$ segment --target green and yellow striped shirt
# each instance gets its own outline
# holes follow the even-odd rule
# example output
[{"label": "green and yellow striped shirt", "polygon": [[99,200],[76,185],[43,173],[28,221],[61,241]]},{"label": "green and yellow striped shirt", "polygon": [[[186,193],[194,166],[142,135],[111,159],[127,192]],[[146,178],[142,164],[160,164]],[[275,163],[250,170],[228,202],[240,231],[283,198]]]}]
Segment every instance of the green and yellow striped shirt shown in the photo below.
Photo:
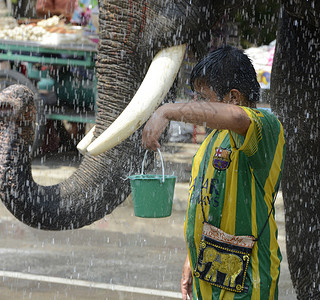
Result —
[{"label": "green and yellow striped shirt", "polygon": [[[272,206],[272,202],[278,190],[283,168],[285,149],[285,143],[282,125],[274,115],[267,110],[242,107],[250,118],[251,123],[245,137],[227,130],[214,130],[203,143],[194,157],[189,189],[189,196],[188,207],[184,227],[191,267],[195,269],[204,219],[203,212],[207,222],[219,228],[227,233],[235,235],[252,235],[257,237],[267,220]],[[277,239],[277,229],[273,211],[260,239],[254,246],[245,282],[249,289],[247,293],[235,293],[221,289],[195,277],[193,281],[194,299],[235,299],[278,299],[278,283],[280,268],[281,255]]]}]

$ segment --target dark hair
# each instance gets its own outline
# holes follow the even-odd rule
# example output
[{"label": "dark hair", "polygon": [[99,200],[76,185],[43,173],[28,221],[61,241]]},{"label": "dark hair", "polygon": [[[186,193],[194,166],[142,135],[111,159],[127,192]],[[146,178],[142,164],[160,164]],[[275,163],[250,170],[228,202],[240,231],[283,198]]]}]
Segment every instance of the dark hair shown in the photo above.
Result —
[{"label": "dark hair", "polygon": [[242,50],[229,46],[225,46],[212,51],[205,57],[198,62],[192,71],[190,79],[191,88],[194,90],[194,83],[196,79],[202,78],[216,93],[219,99],[221,99],[232,89],[237,89],[245,97],[247,101],[255,102],[259,100],[260,92],[260,86],[257,80],[256,73],[250,60],[243,52]]}]

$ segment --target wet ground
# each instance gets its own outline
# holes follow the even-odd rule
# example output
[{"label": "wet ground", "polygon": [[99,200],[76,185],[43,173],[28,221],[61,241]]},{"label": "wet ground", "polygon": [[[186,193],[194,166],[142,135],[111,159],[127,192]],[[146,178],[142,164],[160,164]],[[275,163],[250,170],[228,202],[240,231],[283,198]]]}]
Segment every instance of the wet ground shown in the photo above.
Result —
[{"label": "wet ground", "polygon": [[[187,183],[191,160],[199,145],[183,143],[167,145],[163,154],[167,169],[174,169],[178,178],[175,191],[173,212],[170,217],[161,219],[142,219],[134,216],[132,202],[129,198],[109,216],[91,225],[79,230],[60,232],[49,232],[32,229],[15,220],[1,204],[0,209],[0,300],[31,299],[35,300],[86,299],[181,299],[180,288],[181,269],[186,255],[186,250],[183,234],[183,225],[186,207]],[[56,183],[68,177],[78,167],[79,159],[72,153],[33,160],[33,176],[37,182],[48,185]],[[290,278],[286,259],[283,204],[280,192],[276,204],[276,217],[279,228],[279,241],[283,255],[282,270],[279,286],[279,300],[296,300]]]}]

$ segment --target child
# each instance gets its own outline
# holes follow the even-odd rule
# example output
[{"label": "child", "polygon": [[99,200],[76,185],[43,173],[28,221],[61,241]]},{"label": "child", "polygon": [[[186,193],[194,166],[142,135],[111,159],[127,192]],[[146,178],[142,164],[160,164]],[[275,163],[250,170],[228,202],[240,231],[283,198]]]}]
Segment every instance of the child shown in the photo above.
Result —
[{"label": "child", "polygon": [[[191,76],[191,86],[204,101],[182,104],[166,104],[157,109],[144,127],[142,141],[145,148],[156,151],[160,146],[158,139],[171,120],[207,126],[213,130],[200,147],[194,158],[190,181],[188,207],[184,227],[188,253],[182,272],[181,287],[183,298],[208,299],[278,299],[277,288],[279,276],[281,256],[277,240],[277,231],[272,203],[278,189],[282,172],[285,149],[285,144],[282,126],[276,117],[267,110],[256,109],[255,104],[259,99],[259,86],[254,69],[249,58],[241,51],[228,45],[211,52],[194,67]],[[255,242],[247,268],[244,263],[247,257],[243,258],[242,264],[236,266],[236,254],[223,250],[216,252],[211,251],[211,258],[206,256],[200,243],[205,222],[223,231],[224,236],[253,236],[259,239]]]}]

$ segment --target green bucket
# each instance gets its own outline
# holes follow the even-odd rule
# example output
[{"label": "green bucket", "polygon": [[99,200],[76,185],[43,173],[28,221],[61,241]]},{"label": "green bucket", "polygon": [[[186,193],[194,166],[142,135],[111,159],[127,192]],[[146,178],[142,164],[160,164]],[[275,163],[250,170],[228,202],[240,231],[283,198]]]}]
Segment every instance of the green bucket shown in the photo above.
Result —
[{"label": "green bucket", "polygon": [[137,174],[129,176],[132,194],[134,210],[135,216],[145,218],[159,218],[171,216],[175,182],[176,177],[172,175],[164,175],[164,166],[162,156],[159,148],[158,151],[161,160],[162,168],[162,175],[152,174],[143,174],[144,170],[144,164],[147,154],[147,150],[142,163],[142,169],[141,174]]}]

